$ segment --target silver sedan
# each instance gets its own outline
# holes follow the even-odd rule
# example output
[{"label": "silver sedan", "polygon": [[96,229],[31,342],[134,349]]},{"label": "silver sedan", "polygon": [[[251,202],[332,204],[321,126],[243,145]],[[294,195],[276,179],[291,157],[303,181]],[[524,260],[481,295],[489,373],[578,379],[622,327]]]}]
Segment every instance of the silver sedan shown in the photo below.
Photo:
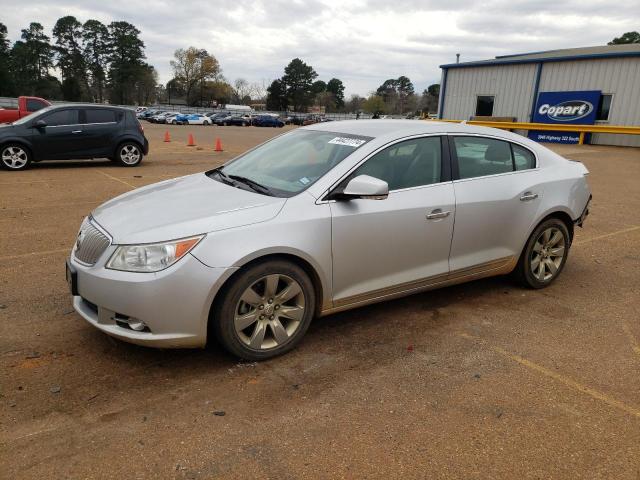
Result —
[{"label": "silver sedan", "polygon": [[589,171],[579,162],[570,161],[521,136],[503,131],[460,124],[395,120],[326,122],[288,132],[263,144],[216,169],[147,186],[118,197],[95,209],[82,225],[66,268],[76,312],[103,332],[131,343],[161,347],[202,347],[212,335],[234,355],[255,361],[284,353],[299,343],[314,317],[448,285],[509,273],[530,289],[546,287],[557,278],[565,265],[576,225],[583,224],[591,197],[586,177]]}]

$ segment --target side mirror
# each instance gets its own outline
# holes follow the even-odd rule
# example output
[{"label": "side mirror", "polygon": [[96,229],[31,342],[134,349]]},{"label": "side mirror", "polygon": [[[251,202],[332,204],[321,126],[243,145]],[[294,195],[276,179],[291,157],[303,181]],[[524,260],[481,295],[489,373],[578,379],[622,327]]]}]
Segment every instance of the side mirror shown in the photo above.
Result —
[{"label": "side mirror", "polygon": [[47,127],[47,123],[43,120],[37,120],[33,125],[34,129],[35,128],[41,129]]},{"label": "side mirror", "polygon": [[387,198],[389,193],[388,183],[380,179],[366,175],[359,175],[348,182],[342,192],[337,192],[331,197],[338,200],[363,199],[382,200]]}]

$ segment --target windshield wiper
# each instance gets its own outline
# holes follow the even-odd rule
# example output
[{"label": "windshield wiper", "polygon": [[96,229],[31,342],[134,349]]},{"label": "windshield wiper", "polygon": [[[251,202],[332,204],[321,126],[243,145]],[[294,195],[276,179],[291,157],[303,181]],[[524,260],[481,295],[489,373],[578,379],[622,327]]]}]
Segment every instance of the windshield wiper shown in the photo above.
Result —
[{"label": "windshield wiper", "polygon": [[222,167],[218,167],[211,172],[214,173],[218,175],[224,183],[234,186],[235,186],[235,182],[226,174],[223,172]]},{"label": "windshield wiper", "polygon": [[229,175],[226,177],[231,179],[244,184],[248,186],[257,192],[271,196],[275,196],[272,190],[265,186],[248,178],[242,176],[236,175]]}]

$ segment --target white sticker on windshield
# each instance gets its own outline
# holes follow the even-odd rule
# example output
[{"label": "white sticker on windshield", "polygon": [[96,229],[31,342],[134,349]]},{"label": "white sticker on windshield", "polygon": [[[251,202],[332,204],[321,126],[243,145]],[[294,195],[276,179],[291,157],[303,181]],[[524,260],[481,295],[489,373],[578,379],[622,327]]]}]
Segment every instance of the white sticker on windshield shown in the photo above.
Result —
[{"label": "white sticker on windshield", "polygon": [[310,181],[307,177],[303,177],[298,180],[304,185],[307,185]]},{"label": "white sticker on windshield", "polygon": [[367,141],[359,139],[344,137],[336,137],[331,140],[327,143],[332,144],[343,145],[352,147],[356,148],[362,145]]}]

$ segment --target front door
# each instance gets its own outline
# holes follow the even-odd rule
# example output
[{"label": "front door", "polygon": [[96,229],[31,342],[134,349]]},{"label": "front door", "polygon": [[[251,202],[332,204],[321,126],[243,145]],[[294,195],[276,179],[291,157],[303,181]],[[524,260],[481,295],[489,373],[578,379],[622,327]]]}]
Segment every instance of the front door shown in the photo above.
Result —
[{"label": "front door", "polygon": [[358,175],[367,175],[384,180],[389,184],[389,197],[383,200],[360,199],[332,202],[333,298],[335,307],[362,302],[421,287],[426,281],[436,281],[447,275],[449,270],[448,260],[452,235],[455,203],[453,185],[443,173],[443,156],[440,136],[414,138],[396,143],[375,154],[353,172],[344,183]]},{"label": "front door", "polygon": [[33,129],[32,141],[36,157],[43,160],[52,159],[58,159],[75,158],[85,147],[84,140],[82,134],[82,127],[79,123],[79,111],[76,109],[64,109],[62,110],[57,110],[38,118],[46,123],[46,127]]}]

